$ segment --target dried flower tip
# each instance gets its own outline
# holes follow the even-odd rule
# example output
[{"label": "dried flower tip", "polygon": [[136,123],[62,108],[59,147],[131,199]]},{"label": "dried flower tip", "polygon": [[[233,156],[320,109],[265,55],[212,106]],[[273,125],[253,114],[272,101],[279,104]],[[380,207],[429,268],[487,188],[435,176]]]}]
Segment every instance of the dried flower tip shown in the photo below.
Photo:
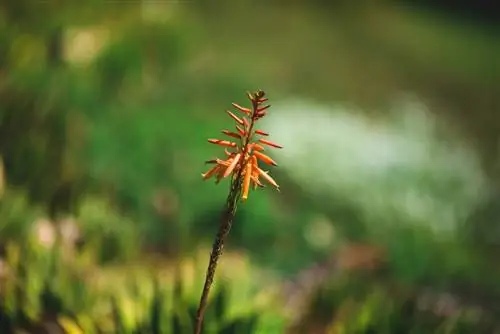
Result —
[{"label": "dried flower tip", "polygon": [[265,105],[267,106],[259,107],[257,110],[257,112],[260,113],[271,107],[271,105]]},{"label": "dried flower tip", "polygon": [[223,175],[223,177],[226,177],[230,175],[233,171],[240,160],[241,155],[239,152],[234,158],[229,166],[228,166]]},{"label": "dried flower tip", "polygon": [[241,135],[230,131],[228,130],[222,130],[221,132],[226,135],[234,138],[240,139],[241,137]]},{"label": "dried flower tip", "polygon": [[232,156],[234,153],[229,152],[227,149],[224,149],[225,154],[228,156]]},{"label": "dried flower tip", "polygon": [[218,172],[221,167],[220,165],[216,165],[216,166],[212,168],[205,173],[202,174],[203,179],[206,180],[213,176],[216,172]]},{"label": "dried flower tip", "polygon": [[258,90],[255,94],[256,95],[254,95],[257,100],[259,100],[263,98],[264,98],[265,94],[266,93],[262,90]]},{"label": "dried flower tip", "polygon": [[274,179],[270,176],[269,176],[268,172],[264,171],[261,169],[257,167],[257,169],[259,172],[259,173],[263,178],[277,189],[279,190],[279,186]]},{"label": "dried flower tip", "polygon": [[259,104],[267,102],[269,100],[266,98],[262,98],[258,100],[258,102]]},{"label": "dried flower tip", "polygon": [[205,161],[205,164],[213,164],[217,163],[217,160],[219,159],[213,159]]},{"label": "dried flower tip", "polygon": [[277,148],[282,148],[284,147],[273,142],[260,138],[258,141],[263,144]]},{"label": "dried flower tip", "polygon": [[255,130],[255,133],[263,136],[269,136],[269,134],[261,130]]},{"label": "dried flower tip", "polygon": [[242,195],[242,200],[246,200],[248,198],[248,194],[250,185],[252,169],[252,164],[248,163],[246,166],[245,174],[243,182]]},{"label": "dried flower tip", "polygon": [[254,151],[253,153],[255,156],[256,157],[265,163],[270,165],[277,166],[277,163],[268,156],[261,153],[257,151]]},{"label": "dried flower tip", "polygon": [[247,92],[247,96],[250,101],[254,101],[254,96],[249,92]]},{"label": "dried flower tip", "polygon": [[246,131],[241,128],[242,127],[236,126],[236,128],[240,134],[242,136],[246,136]]},{"label": "dried flower tip", "polygon": [[208,139],[208,142],[214,144],[222,146],[231,147],[236,147],[236,143],[224,140],[216,139]]},{"label": "dried flower tip", "polygon": [[230,111],[228,110],[226,110],[226,111],[231,118],[232,118],[238,123],[242,125],[244,124],[243,120]]},{"label": "dried flower tip", "polygon": [[264,112],[258,112],[256,113],[256,117],[259,119],[267,115],[267,112],[263,111]]},{"label": "dried flower tip", "polygon": [[251,113],[251,109],[241,106],[235,103],[232,103],[233,107],[234,107],[240,111],[246,114],[250,114]]}]

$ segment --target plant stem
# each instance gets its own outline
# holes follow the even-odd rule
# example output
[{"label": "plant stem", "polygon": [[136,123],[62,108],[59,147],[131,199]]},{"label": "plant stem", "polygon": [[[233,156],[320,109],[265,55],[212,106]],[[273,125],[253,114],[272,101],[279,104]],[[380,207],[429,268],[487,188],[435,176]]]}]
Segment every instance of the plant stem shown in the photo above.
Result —
[{"label": "plant stem", "polygon": [[214,278],[218,261],[223,251],[225,240],[229,233],[236,213],[238,200],[239,200],[241,189],[241,169],[232,183],[231,189],[226,202],[226,208],[222,215],[221,221],[217,235],[213,245],[208,266],[204,285],[197,312],[195,328],[194,334],[199,334],[201,333],[204,316],[207,306],[208,297]]},{"label": "plant stem", "polygon": [[223,214],[217,235],[212,248],[204,285],[197,312],[194,334],[201,334],[202,327],[204,316],[207,306],[208,297],[214,278],[218,261],[223,252],[224,242],[230,231],[236,212],[242,189],[242,177],[247,156],[249,149],[249,144],[252,138],[252,132],[257,116],[258,103],[256,99],[251,99],[252,103],[252,112],[250,124],[246,130],[246,135],[242,141],[243,149],[238,171],[232,181],[230,191],[226,201],[226,209]]}]

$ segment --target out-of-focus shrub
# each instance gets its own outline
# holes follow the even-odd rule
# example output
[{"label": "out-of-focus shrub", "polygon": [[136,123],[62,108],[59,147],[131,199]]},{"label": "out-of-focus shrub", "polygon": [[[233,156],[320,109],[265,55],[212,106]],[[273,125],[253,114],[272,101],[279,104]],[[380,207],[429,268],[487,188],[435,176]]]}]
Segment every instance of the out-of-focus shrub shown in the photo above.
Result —
[{"label": "out-of-focus shrub", "polygon": [[[36,243],[31,243],[21,247],[13,243],[8,243],[5,258],[1,259],[0,330],[6,333],[22,329],[29,331],[46,330],[53,331],[49,328],[62,328],[68,333],[92,333],[113,332],[136,333],[191,333],[204,271],[198,265],[188,260],[179,262],[178,266],[152,271],[141,266],[135,269],[129,267],[125,273],[119,270],[97,268],[93,264],[77,256],[69,257],[57,248],[48,249]],[[246,279],[236,280],[232,279],[230,283],[216,284],[216,292],[211,299],[204,327],[208,333],[245,333],[280,332],[284,321],[268,301],[265,305],[253,296],[255,281]],[[240,270],[253,275],[246,263]]]}]

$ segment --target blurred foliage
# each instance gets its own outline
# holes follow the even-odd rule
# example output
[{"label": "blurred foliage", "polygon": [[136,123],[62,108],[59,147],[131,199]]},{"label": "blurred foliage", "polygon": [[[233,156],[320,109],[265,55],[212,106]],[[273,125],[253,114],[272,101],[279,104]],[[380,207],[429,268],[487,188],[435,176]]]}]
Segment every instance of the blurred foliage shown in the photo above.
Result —
[{"label": "blurred foliage", "polygon": [[[199,181],[205,157],[216,152],[205,141],[230,124],[223,111],[232,102],[242,102],[245,90],[264,88],[271,97],[273,119],[265,126],[277,141],[285,144],[276,178],[284,190],[278,195],[264,191],[240,208],[229,242],[230,249],[244,249],[257,264],[290,278],[308,263],[331,257],[337,246],[347,241],[374,242],[387,249],[392,280],[413,286],[421,284],[447,290],[494,309],[500,293],[495,283],[500,276],[495,259],[500,238],[498,203],[498,124],[494,111],[499,110],[500,51],[497,27],[466,20],[454,14],[433,10],[443,5],[366,1],[354,7],[345,1],[295,1],[271,4],[261,1],[227,1],[217,6],[202,1],[156,2],[120,4],[104,1],[54,3],[10,0],[0,3],[0,153],[5,171],[0,208],[0,240],[19,283],[7,279],[1,323],[29,326],[45,321],[74,322],[86,332],[118,326],[125,332],[156,331],[157,326],[188,326],[192,302],[177,301],[184,306],[180,315],[156,307],[172,297],[173,283],[156,285],[154,275],[117,285],[115,294],[91,291],[81,272],[96,266],[126,266],[148,254],[161,252],[175,259],[189,257],[214,236],[227,188]],[[325,325],[330,325],[338,305],[344,305],[347,321],[334,323],[339,332],[390,331],[399,326],[414,326],[415,331],[463,331],[450,321],[421,314],[407,319],[401,299],[391,295],[387,288],[367,285],[334,288],[346,294],[347,302],[324,292]],[[37,233],[45,229],[53,243],[63,243],[78,260],[71,266],[58,256],[40,249]],[[222,317],[226,326],[236,326],[233,305],[212,318],[207,326],[216,331]],[[259,312],[260,323],[272,325],[273,312]],[[79,231],[73,241],[64,241],[67,225]],[[413,91],[419,101],[399,98],[401,92]],[[248,326],[256,314],[248,312],[243,320]],[[369,289],[353,302],[350,295]],[[277,332],[279,325],[259,332]],[[258,13],[258,19],[249,20],[249,13]],[[312,314],[321,315],[321,310],[313,307]],[[339,329],[347,323],[356,327]]]},{"label": "blurred foliage", "polygon": [[[6,260],[2,262],[0,324],[2,333],[11,333],[23,329],[31,333],[59,328],[69,333],[191,333],[198,300],[198,290],[202,276],[189,261],[184,261],[172,272],[144,272],[144,268],[128,273],[127,277],[121,277],[118,272],[114,274],[100,272],[100,269],[91,266],[83,256],[69,257],[57,248],[49,249],[44,248],[32,241],[28,246],[21,248],[12,243],[7,245]],[[240,293],[249,282],[232,280],[231,284],[220,285],[211,299],[205,323],[206,333],[238,333],[279,332],[282,323],[274,312],[266,306],[260,306]],[[194,279],[198,284],[190,284]]]},{"label": "blurred foliage", "polygon": [[362,281],[359,277],[345,277],[334,284],[329,284],[319,289],[313,297],[307,311],[293,328],[289,329],[288,333],[492,333],[499,329],[491,314],[486,315],[476,307],[457,305],[455,301],[446,296],[424,295],[400,285]]}]

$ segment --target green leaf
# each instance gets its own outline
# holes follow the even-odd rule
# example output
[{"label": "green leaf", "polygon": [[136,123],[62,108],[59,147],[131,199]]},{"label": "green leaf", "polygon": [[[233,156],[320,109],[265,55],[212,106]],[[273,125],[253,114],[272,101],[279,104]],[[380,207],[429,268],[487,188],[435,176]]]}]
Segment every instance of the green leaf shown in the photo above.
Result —
[{"label": "green leaf", "polygon": [[163,297],[160,291],[158,279],[153,280],[153,298],[151,303],[150,318],[150,322],[151,334],[161,334],[161,319],[163,307]]},{"label": "green leaf", "polygon": [[124,322],[123,321],[118,302],[117,298],[114,296],[112,296],[111,299],[112,319],[113,317],[114,327],[115,332],[120,333],[125,333],[126,331],[126,327]]},{"label": "green leaf", "polygon": [[213,302],[213,306],[215,313],[215,319],[217,323],[221,323],[224,321],[224,317],[226,313],[228,305],[227,300],[228,302],[228,298],[227,294],[228,294],[227,288],[223,288],[218,291],[218,292],[215,297]]},{"label": "green leaf", "polygon": [[172,333],[180,333],[178,334],[186,333],[186,327],[184,326],[183,325],[181,316],[177,313],[175,313],[172,318]]},{"label": "green leaf", "polygon": [[242,327],[242,331],[241,332],[242,334],[247,333],[255,333],[259,322],[259,315],[256,313],[252,313],[254,314],[250,314],[247,318],[246,321]]},{"label": "green leaf", "polygon": [[234,320],[227,324],[219,330],[218,334],[243,334],[250,333],[243,330],[246,328],[246,324],[247,320],[243,318],[239,318]]},{"label": "green leaf", "polygon": [[180,277],[175,277],[174,281],[173,292],[173,298],[174,306],[179,303],[182,303],[183,301],[183,296],[182,281]]}]

